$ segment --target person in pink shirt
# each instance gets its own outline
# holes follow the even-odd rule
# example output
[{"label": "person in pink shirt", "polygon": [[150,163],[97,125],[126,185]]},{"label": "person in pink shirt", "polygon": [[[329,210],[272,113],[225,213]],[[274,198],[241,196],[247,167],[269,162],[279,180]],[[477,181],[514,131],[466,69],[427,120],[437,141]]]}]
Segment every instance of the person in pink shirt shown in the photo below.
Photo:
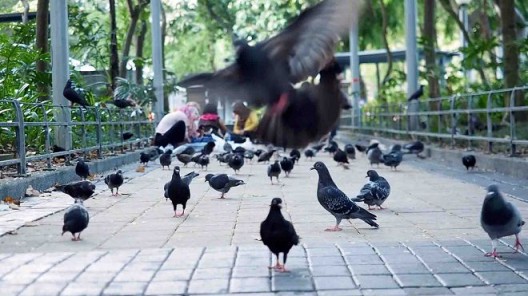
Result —
[{"label": "person in pink shirt", "polygon": [[179,109],[164,116],[160,121],[156,128],[153,143],[154,146],[165,147],[169,144],[175,147],[182,143],[187,141],[190,142],[193,137],[199,136],[196,121],[200,118],[199,107],[194,102],[190,102]]}]

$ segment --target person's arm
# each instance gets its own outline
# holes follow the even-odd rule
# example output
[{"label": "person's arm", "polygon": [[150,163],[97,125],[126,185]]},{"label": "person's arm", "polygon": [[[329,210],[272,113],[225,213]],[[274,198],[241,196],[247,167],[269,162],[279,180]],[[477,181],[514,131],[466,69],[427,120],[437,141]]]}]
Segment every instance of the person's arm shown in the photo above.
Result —
[{"label": "person's arm", "polygon": [[218,119],[218,124],[219,128],[224,135],[227,132],[227,128],[224,123],[222,119]]},{"label": "person's arm", "polygon": [[242,131],[238,126],[238,117],[239,116],[235,117],[233,129],[233,133],[237,134],[241,134],[242,132]]},{"label": "person's arm", "polygon": [[254,111],[252,111],[249,116],[244,126],[244,131],[250,132],[256,130],[258,126],[259,120],[257,113]]}]

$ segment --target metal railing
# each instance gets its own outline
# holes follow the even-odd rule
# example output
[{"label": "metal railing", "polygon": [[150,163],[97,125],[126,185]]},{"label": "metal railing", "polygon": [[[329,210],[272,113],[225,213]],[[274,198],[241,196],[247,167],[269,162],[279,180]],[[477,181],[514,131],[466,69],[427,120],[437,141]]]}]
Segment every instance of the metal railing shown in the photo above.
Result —
[{"label": "metal railing", "polygon": [[[9,166],[16,166],[17,176],[26,176],[28,171],[28,162],[45,161],[43,170],[53,170],[52,160],[56,157],[64,157],[68,164],[71,154],[78,153],[87,158],[93,157],[102,158],[104,154],[115,155],[117,149],[122,153],[134,150],[134,146],[140,148],[149,145],[149,140],[154,133],[154,123],[148,120],[146,112],[140,109],[122,109],[97,106],[85,108],[81,107],[59,106],[46,103],[27,103],[16,100],[0,100],[0,150],[4,152],[0,161],[0,171]],[[52,152],[52,148],[59,133],[66,133],[71,134],[71,148],[61,152]],[[127,131],[135,134],[132,138],[125,141],[122,134]],[[59,119],[66,118],[62,115],[69,115],[69,120]]]},{"label": "metal railing", "polygon": [[358,118],[352,113],[344,114],[341,119],[342,128],[364,133],[375,133],[401,137],[406,136],[413,138],[422,137],[428,140],[448,141],[453,148],[458,144],[472,150],[475,143],[487,145],[486,150],[493,152],[495,144],[506,145],[511,155],[517,154],[519,145],[528,146],[528,105],[528,86],[514,88],[455,95],[447,97],[433,98],[396,104],[387,104],[380,106],[362,106]]}]

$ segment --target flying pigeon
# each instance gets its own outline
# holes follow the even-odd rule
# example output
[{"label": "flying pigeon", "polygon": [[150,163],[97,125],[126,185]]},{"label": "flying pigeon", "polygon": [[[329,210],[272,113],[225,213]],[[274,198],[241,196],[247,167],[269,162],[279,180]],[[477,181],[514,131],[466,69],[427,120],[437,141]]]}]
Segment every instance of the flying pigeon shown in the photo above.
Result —
[{"label": "flying pigeon", "polygon": [[506,236],[515,235],[516,238],[514,246],[517,252],[520,249],[524,250],[518,236],[522,227],[525,223],[522,219],[520,212],[514,205],[504,199],[497,186],[495,185],[490,185],[487,189],[487,194],[484,200],[481,213],[481,225],[484,230],[489,236],[492,241],[492,251],[485,254],[485,256],[500,257],[496,250],[496,240]]},{"label": "flying pigeon", "polygon": [[230,159],[229,158],[228,164],[235,172],[236,175],[238,172],[244,164],[244,158],[241,154],[235,153],[234,154]]},{"label": "flying pigeon", "polygon": [[[294,229],[293,224],[285,219],[281,213],[282,203],[282,199],[278,198],[273,198],[270,207],[269,213],[265,220],[260,224],[260,234],[263,244],[267,246],[272,253],[276,255],[277,261],[276,265],[269,267],[281,272],[286,272],[285,263],[286,265],[287,255],[291,248],[299,243],[299,237]],[[283,252],[283,264],[279,264],[279,254]]]},{"label": "flying pigeon", "polygon": [[[341,110],[342,100],[338,81],[333,67],[333,58],[334,50],[341,37],[347,34],[357,18],[360,1],[325,0],[302,12],[287,28],[276,36],[252,46],[241,40],[236,41],[237,50],[235,63],[214,73],[204,73],[195,75],[180,81],[179,85],[183,87],[202,85],[228,97],[237,97],[252,98],[251,103],[257,106],[268,105],[259,125],[257,135],[265,142],[269,142],[282,147],[301,147],[329,132],[337,120]],[[320,83],[296,90],[292,85],[316,74],[321,71]],[[325,70],[331,74],[326,76]]]},{"label": "flying pigeon", "polygon": [[341,165],[346,169],[348,169],[348,165],[349,163],[347,155],[344,151],[338,148],[337,149],[334,154],[333,159],[335,161],[339,164],[337,165]]},{"label": "flying pigeon", "polygon": [[76,200],[79,199],[84,201],[89,198],[94,194],[96,186],[89,181],[83,180],[85,181],[79,181],[66,184],[62,185],[57,184],[54,186],[56,190],[63,192],[69,195]]},{"label": "flying pigeon", "polygon": [[[174,213],[174,217],[179,217],[183,216],[186,208],[186,204],[188,200],[189,200],[191,196],[190,192],[189,185],[182,181],[180,174],[180,168],[177,166],[175,166],[172,177],[171,181],[167,183],[164,187],[164,192],[165,190],[164,196],[170,199],[173,205]],[[177,214],[177,204],[181,204],[183,208],[181,214]]]},{"label": "flying pigeon", "polygon": [[[67,209],[64,215],[64,223],[62,229],[62,235],[67,232],[69,232],[73,235],[72,241],[77,241],[81,240],[80,235],[83,230],[87,228],[89,221],[89,213],[80,200],[76,200],[75,204],[74,204]],[[77,237],[74,235],[77,234]]]},{"label": "flying pigeon", "polygon": [[276,161],[274,163],[269,165],[267,169],[267,174],[270,179],[272,186],[273,184],[272,177],[276,177],[278,183],[279,181],[279,176],[281,172],[281,168],[278,160],[274,160]]},{"label": "flying pigeon", "polygon": [[300,160],[301,156],[301,155],[300,151],[296,149],[292,149],[290,153],[290,157],[293,158],[297,163]]},{"label": "flying pigeon", "polygon": [[90,176],[90,172],[89,167],[84,161],[84,159],[80,158],[77,163],[75,169],[76,174],[84,180],[85,180]]},{"label": "flying pigeon", "polygon": [[326,231],[340,231],[342,230],[339,225],[343,219],[360,219],[369,225],[377,228],[379,226],[375,221],[377,216],[358,206],[344,193],[339,189],[333,181],[327,168],[324,163],[317,161],[311,169],[315,169],[318,173],[319,177],[317,192],[317,197],[320,204],[336,218],[336,226],[326,229]]},{"label": "flying pigeon", "polygon": [[369,170],[366,177],[369,177],[369,182],[363,186],[356,198],[352,199],[352,201],[357,202],[363,202],[368,205],[368,210],[372,210],[370,206],[377,206],[382,209],[382,205],[388,197],[390,193],[390,185],[384,177],[379,176],[377,172],[373,170]]},{"label": "flying pigeon", "polygon": [[76,103],[86,108],[86,106],[90,106],[88,102],[73,88],[72,87],[72,82],[69,78],[63,90],[63,95],[66,99],[70,101],[72,108],[75,103]]},{"label": "flying pigeon", "polygon": [[401,151],[401,145],[397,144],[393,146],[392,145],[391,151],[387,154],[383,155],[383,163],[387,166],[392,167],[390,168],[396,170],[397,168],[400,164],[403,158],[403,154]]},{"label": "flying pigeon", "polygon": [[462,157],[462,162],[463,164],[466,168],[466,170],[469,170],[470,167],[473,170],[476,165],[476,159],[474,155],[467,155]]},{"label": "flying pigeon", "polygon": [[371,166],[376,163],[379,167],[379,163],[383,163],[383,154],[380,148],[378,147],[379,143],[374,143],[368,147],[367,150],[367,157],[369,161]]},{"label": "flying pigeon", "polygon": [[208,182],[211,187],[217,191],[222,193],[220,198],[223,199],[225,194],[233,187],[235,187],[240,185],[244,185],[246,183],[242,180],[240,180],[227,175],[228,174],[207,174],[205,177],[205,181]]},{"label": "flying pigeon", "polygon": [[170,171],[170,167],[172,160],[172,150],[168,149],[160,156],[160,163],[162,167],[163,170],[166,165]]},{"label": "flying pigeon", "polygon": [[354,145],[350,144],[346,144],[344,148],[345,153],[346,153],[348,158],[353,159],[355,159],[355,150]]},{"label": "flying pigeon", "polygon": [[108,187],[111,191],[112,195],[114,195],[114,191],[113,193],[114,188],[116,188],[116,196],[119,195],[118,191],[120,186],[122,185],[124,181],[123,174],[121,170],[118,170],[117,172],[106,176],[104,180]]},{"label": "flying pigeon", "polygon": [[294,165],[294,158],[290,158],[284,157],[283,158],[280,162],[280,166],[281,168],[285,173],[286,177],[288,177],[292,169],[293,171]]},{"label": "flying pigeon", "polygon": [[419,89],[414,92],[408,99],[409,102],[413,100],[418,100],[422,95],[423,97],[424,89],[424,85],[420,85]]}]

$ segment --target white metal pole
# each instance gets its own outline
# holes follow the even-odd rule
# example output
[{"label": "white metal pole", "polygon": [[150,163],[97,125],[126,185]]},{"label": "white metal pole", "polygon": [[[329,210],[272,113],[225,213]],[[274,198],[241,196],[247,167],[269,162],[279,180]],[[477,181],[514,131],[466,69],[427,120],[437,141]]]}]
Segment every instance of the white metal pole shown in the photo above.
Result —
[{"label": "white metal pole", "polygon": [[153,111],[155,115],[156,121],[160,121],[164,113],[164,103],[163,80],[162,50],[160,15],[161,13],[161,0],[151,0],[151,4],[152,38],[152,48],[153,70],[153,83],[156,100],[153,106]]}]

